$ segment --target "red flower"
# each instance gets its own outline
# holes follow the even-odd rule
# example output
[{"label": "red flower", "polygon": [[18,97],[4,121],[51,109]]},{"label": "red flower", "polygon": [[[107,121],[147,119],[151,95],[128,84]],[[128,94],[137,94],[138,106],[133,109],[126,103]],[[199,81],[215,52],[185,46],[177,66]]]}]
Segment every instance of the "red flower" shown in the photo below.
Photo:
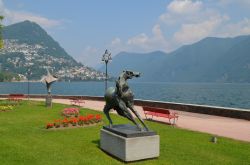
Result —
[{"label": "red flower", "polygon": [[54,122],[57,123],[61,122],[61,120],[60,119],[56,120],[55,118]]},{"label": "red flower", "polygon": [[95,117],[94,116],[93,114],[89,114],[88,116],[87,114],[87,119],[90,120],[91,120]]},{"label": "red flower", "polygon": [[53,128],[54,124],[52,123],[47,123],[46,127],[47,129],[52,128]]},{"label": "red flower", "polygon": [[79,121],[84,121],[85,119],[85,117],[83,116],[79,116]]},{"label": "red flower", "polygon": [[86,121],[86,117],[82,116],[79,116],[78,120],[78,124],[81,125],[83,125]]},{"label": "red flower", "polygon": [[102,118],[102,116],[98,114],[95,116],[96,121],[97,120],[101,120]]},{"label": "red flower", "polygon": [[76,126],[77,124],[82,126],[82,125],[86,124],[97,123],[101,121],[102,120],[102,116],[100,114],[92,115],[94,114],[90,114],[86,116],[85,116],[73,117],[69,119],[67,118],[61,119],[63,120],[59,119],[55,119],[53,123],[47,123],[46,127],[47,129],[55,127],[56,128],[60,127],[61,125],[61,123],[64,127],[68,127],[70,122],[73,126]]},{"label": "red flower", "polygon": [[54,120],[54,125],[56,128],[60,127],[61,124],[61,120],[59,118],[58,120]]},{"label": "red flower", "polygon": [[69,123],[68,119],[67,118],[63,118],[65,119],[61,122],[65,123]]},{"label": "red flower", "polygon": [[62,123],[64,127],[67,127],[69,123],[68,119],[66,118],[62,120]]},{"label": "red flower", "polygon": [[77,123],[78,121],[78,119],[76,118],[71,118],[70,121],[72,123]]},{"label": "red flower", "polygon": [[70,121],[73,126],[76,126],[78,122],[78,119],[76,118],[71,118],[71,120]]}]

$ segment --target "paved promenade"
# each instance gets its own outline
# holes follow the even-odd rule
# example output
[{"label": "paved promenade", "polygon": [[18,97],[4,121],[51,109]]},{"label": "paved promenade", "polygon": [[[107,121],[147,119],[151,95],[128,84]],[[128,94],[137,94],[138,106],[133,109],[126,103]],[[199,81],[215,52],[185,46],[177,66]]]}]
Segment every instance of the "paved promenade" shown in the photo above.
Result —
[{"label": "paved promenade", "polygon": [[[179,119],[176,126],[182,128],[196,131],[208,133],[214,135],[222,136],[234,139],[250,142],[250,121],[239,119],[230,118],[201,114],[187,112],[179,111],[175,111],[179,113]],[[97,101],[85,100],[85,105],[84,103],[83,107],[93,109],[93,110],[102,111],[103,108],[105,103],[102,101]],[[53,102],[66,104],[70,104],[70,101],[66,99],[54,99]],[[143,112],[142,107],[138,106],[135,106],[136,109],[140,114],[144,119],[146,117],[145,116]],[[160,120],[158,121],[168,122],[168,120],[163,118],[156,118]],[[42,100],[40,99],[35,99],[38,100]]]}]

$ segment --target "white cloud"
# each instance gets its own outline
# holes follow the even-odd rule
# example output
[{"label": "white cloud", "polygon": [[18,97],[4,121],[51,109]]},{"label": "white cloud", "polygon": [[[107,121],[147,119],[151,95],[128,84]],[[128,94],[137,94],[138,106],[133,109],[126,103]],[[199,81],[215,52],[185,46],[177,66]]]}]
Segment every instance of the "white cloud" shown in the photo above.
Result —
[{"label": "white cloud", "polygon": [[174,33],[174,41],[181,44],[189,44],[197,41],[208,36],[214,35],[216,31],[222,24],[222,23],[228,19],[225,15],[225,17],[221,16],[211,16],[210,18],[201,22],[195,23],[186,24],[182,24],[181,29],[178,31]]},{"label": "white cloud", "polygon": [[[211,1],[206,3],[199,1],[183,0],[185,1],[174,0],[168,5],[166,12],[159,16],[159,22],[167,28],[173,28],[177,29],[172,33],[172,36],[170,42],[172,49],[178,48],[180,46],[184,44],[190,44],[197,41],[209,36],[222,36],[223,33],[226,37],[226,31],[230,32],[229,31],[230,27],[236,30],[236,25],[230,25],[231,20],[228,15],[223,13],[215,8],[211,7],[211,3],[215,4],[216,2]],[[239,35],[247,33],[243,33],[238,33]],[[238,28],[242,28],[239,26],[238,24]],[[242,30],[237,30],[238,32]],[[245,25],[248,23],[244,23]]]},{"label": "white cloud", "polygon": [[7,10],[9,11],[4,14],[6,14],[5,16],[8,22],[9,21],[11,23],[21,22],[22,21],[29,20],[37,23],[42,26],[46,28],[50,28],[52,27],[59,26],[61,23],[61,21],[49,19],[45,17],[33,14],[34,13],[22,12],[16,12]]},{"label": "white cloud", "polygon": [[[217,1],[210,0],[209,2],[201,1],[181,0],[174,0],[167,5],[165,12],[160,15],[158,21],[152,28],[151,33],[143,33],[143,32],[131,37],[125,41],[118,37],[114,38],[111,42],[108,47],[111,52],[113,56],[121,51],[140,52],[146,52],[158,50],[169,52],[185,44],[190,44],[209,36],[220,37],[238,36],[239,35],[250,34],[250,18],[245,18],[239,21],[233,21],[229,16],[230,13],[224,13],[216,8],[212,7]],[[171,32],[167,32],[170,28]],[[101,53],[99,51],[99,59]],[[243,1],[240,2],[243,4]],[[207,4],[212,3],[214,4]]]},{"label": "white cloud", "polygon": [[[92,46],[86,46],[82,52],[80,58],[79,56],[77,60],[82,62],[85,65],[89,66],[94,67],[100,64],[101,62],[101,58],[102,54],[100,53],[102,53],[99,49]],[[104,50],[103,51],[104,53]]]},{"label": "white cloud", "polygon": [[191,0],[175,0],[171,2],[167,7],[168,11],[173,12],[171,13],[181,14],[185,14],[194,13],[199,12],[202,7],[202,2],[200,1],[194,1],[194,2]]},{"label": "white cloud", "polygon": [[155,40],[164,41],[165,39],[162,32],[161,28],[159,24],[157,24],[153,27],[152,32]]},{"label": "white cloud", "polygon": [[144,33],[142,33],[129,39],[127,43],[129,44],[127,45],[134,45],[143,46],[149,42],[149,37]]},{"label": "white cloud", "polygon": [[[137,52],[146,52],[158,50],[169,52],[185,44],[190,44],[209,36],[222,37],[237,36],[239,35],[250,34],[250,18],[248,17],[241,20],[231,20],[234,18],[230,18],[230,13],[223,13],[224,10],[220,10],[220,7],[216,4],[219,2],[214,0],[204,1],[178,0],[174,0],[166,5],[166,11],[160,15],[158,19],[155,24],[151,28],[151,33],[142,32],[127,39],[123,39],[118,36],[112,39],[110,43],[104,46],[111,52],[113,57],[118,53],[122,51]],[[93,66],[100,63],[100,59],[105,50],[95,49],[91,47],[85,49],[82,58],[84,63]],[[241,1],[242,2],[234,1],[245,5],[248,3]]]},{"label": "white cloud", "polygon": [[217,36],[224,37],[233,37],[241,35],[249,35],[250,33],[250,18],[244,18],[244,19],[238,22],[234,23],[230,23],[226,24],[220,28],[216,34]]},{"label": "white cloud", "polygon": [[4,5],[2,0],[0,0],[0,14],[3,15],[4,11]]},{"label": "white cloud", "polygon": [[115,38],[111,41],[111,45],[114,46],[120,45],[121,43],[121,39],[117,37]]},{"label": "white cloud", "polygon": [[55,20],[44,17],[33,13],[20,11],[14,11],[7,9],[4,5],[3,1],[1,0],[0,1],[0,14],[4,16],[5,18],[5,22],[7,22],[7,24],[10,24],[19,22],[27,20],[29,20],[37,23],[45,28],[49,28],[58,26],[62,24],[62,21],[60,20]]},{"label": "white cloud", "polygon": [[246,7],[250,7],[250,1],[248,0],[220,0],[218,1],[219,5],[220,5],[224,6],[229,4],[233,4],[242,6]]},{"label": "white cloud", "polygon": [[250,1],[248,0],[238,0],[237,2],[245,6],[246,5],[248,5],[250,8]]},{"label": "white cloud", "polygon": [[[172,25],[185,21],[192,21],[197,20],[200,16],[201,15],[205,15],[203,14],[204,10],[204,7],[202,2],[200,1],[196,1],[186,0],[180,1],[182,0],[173,0],[168,6],[167,4],[167,9],[165,13],[161,14],[159,17],[160,22],[162,22],[168,25]],[[201,12],[202,10],[203,12]]]},{"label": "white cloud", "polygon": [[142,33],[140,34],[130,38],[129,40],[128,38],[127,44],[129,48],[128,50],[137,51],[151,51],[158,50],[169,51],[169,44],[166,40],[161,29],[161,25],[157,24],[152,28],[152,35],[150,36],[146,35],[148,34]]},{"label": "white cloud", "polygon": [[[212,1],[207,2],[203,1],[179,0],[174,0],[167,5],[165,13],[164,13],[159,16],[158,23],[155,24],[152,29],[152,34],[141,33],[132,37],[128,39],[127,44],[120,44],[120,48],[130,51],[137,51],[141,52],[146,51],[162,50],[167,51],[171,51],[179,47],[184,44],[190,44],[209,36],[222,36],[224,37],[241,35],[250,34],[250,19],[246,18],[238,22],[234,23],[228,15],[215,8],[211,7],[211,3],[219,3],[216,1]],[[167,29],[171,29],[172,31],[170,34]],[[164,35],[167,33],[169,35]]]},{"label": "white cloud", "polygon": [[129,38],[127,42],[128,45],[130,45],[144,47],[150,47],[150,45],[155,44],[160,44],[156,42],[165,42],[165,39],[162,32],[161,28],[159,24],[156,24],[152,29],[152,37],[150,37],[144,33],[142,33],[133,37]]}]

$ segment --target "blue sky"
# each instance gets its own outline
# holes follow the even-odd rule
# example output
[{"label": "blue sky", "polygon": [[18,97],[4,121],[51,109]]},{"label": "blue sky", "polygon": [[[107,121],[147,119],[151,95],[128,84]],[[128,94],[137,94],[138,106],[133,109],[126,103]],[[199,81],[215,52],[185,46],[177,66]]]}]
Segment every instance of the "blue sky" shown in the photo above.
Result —
[{"label": "blue sky", "polygon": [[221,37],[233,37],[239,35],[243,35],[250,34],[250,0],[189,0],[105,0],[72,0],[0,0],[0,14],[5,16],[4,24],[7,25],[25,20],[30,20],[38,23],[72,56],[78,61],[91,66],[95,66],[100,64],[101,57],[105,49],[109,49],[113,56],[122,51],[135,52],[148,52],[158,50],[169,52],[174,50],[183,45],[196,42],[203,38],[210,36]]}]

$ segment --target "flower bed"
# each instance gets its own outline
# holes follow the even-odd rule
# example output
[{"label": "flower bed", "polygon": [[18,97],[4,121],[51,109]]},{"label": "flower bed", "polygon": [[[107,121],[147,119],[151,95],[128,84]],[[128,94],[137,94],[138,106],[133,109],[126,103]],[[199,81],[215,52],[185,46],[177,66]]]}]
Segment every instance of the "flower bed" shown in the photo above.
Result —
[{"label": "flower bed", "polygon": [[102,116],[98,114],[96,115],[90,114],[86,116],[73,117],[69,118],[59,119],[54,120],[54,122],[47,123],[46,127],[47,129],[56,128],[73,127],[77,127],[88,126],[96,124],[101,122],[102,120]]},{"label": "flower bed", "polygon": [[13,110],[14,106],[18,105],[16,104],[12,104],[14,103],[7,101],[9,100],[0,100],[0,112],[10,111]]},{"label": "flower bed", "polygon": [[13,110],[13,106],[11,105],[0,105],[0,111],[8,111]]}]

